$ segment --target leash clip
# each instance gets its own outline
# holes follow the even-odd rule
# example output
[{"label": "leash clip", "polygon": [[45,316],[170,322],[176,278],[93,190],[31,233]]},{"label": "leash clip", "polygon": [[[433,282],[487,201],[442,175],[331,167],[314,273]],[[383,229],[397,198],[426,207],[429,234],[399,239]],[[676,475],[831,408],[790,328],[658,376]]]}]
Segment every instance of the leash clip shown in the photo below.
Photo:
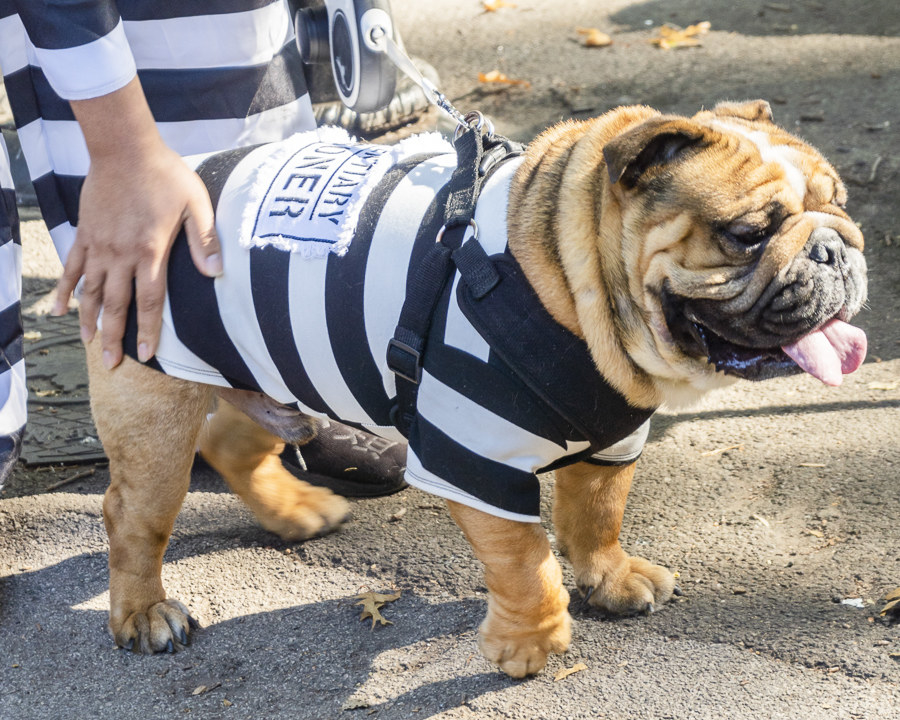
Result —
[{"label": "leash clip", "polygon": [[454,133],[454,143],[469,129],[484,133],[486,139],[489,141],[493,140],[495,135],[495,129],[493,123],[479,111],[470,111],[464,117],[465,124],[459,123]]}]

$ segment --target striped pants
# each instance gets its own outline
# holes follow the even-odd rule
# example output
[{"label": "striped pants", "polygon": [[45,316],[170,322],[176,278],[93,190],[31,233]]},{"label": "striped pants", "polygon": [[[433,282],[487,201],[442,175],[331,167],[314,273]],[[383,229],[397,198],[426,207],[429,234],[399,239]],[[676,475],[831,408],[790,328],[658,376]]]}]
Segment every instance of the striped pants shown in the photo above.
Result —
[{"label": "striped pants", "polygon": [[21,294],[22,288],[21,271],[22,259],[18,215],[8,153],[4,141],[0,135],[0,491],[14,466],[20,452],[26,417],[27,390],[25,380],[25,366],[23,352],[23,332],[21,314]]}]

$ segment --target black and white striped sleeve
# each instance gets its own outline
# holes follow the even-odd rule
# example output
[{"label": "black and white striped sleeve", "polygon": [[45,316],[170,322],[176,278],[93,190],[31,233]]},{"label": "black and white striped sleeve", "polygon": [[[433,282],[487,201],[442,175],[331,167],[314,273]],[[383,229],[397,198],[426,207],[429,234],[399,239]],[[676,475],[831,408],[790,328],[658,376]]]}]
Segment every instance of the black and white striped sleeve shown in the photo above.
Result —
[{"label": "black and white striped sleeve", "polygon": [[119,89],[136,76],[136,66],[116,4],[110,0],[83,0],[79,2],[51,2],[47,0],[16,0],[15,5],[22,23],[34,48],[36,58],[53,90],[64,100],[82,100],[101,96]]}]

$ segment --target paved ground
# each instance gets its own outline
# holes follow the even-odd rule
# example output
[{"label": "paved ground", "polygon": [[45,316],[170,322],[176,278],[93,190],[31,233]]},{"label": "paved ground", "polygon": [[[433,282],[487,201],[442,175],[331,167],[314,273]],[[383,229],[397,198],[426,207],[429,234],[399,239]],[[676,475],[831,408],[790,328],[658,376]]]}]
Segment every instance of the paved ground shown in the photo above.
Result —
[{"label": "paved ground", "polygon": [[[204,625],[189,651],[147,659],[115,650],[105,632],[106,546],[100,512],[105,470],[51,491],[47,489],[83,469],[18,470],[0,505],[0,719],[45,718],[523,718],[895,718],[900,716],[900,632],[878,615],[885,594],[900,585],[897,514],[900,497],[900,230],[896,214],[900,183],[900,9],[894,0],[818,0],[724,3],[708,0],[517,1],[517,6],[482,15],[476,0],[435,3],[393,0],[409,49],[437,65],[447,94],[463,108],[483,108],[507,134],[524,139],[562,117],[594,115],[625,101],[686,113],[724,98],[766,97],[780,122],[804,135],[831,157],[850,185],[850,212],[867,233],[871,305],[859,318],[870,337],[870,360],[838,390],[801,377],[736,387],[685,413],[660,413],[641,464],[622,535],[626,548],[678,571],[685,597],[649,617],[611,620],[573,602],[574,646],[536,679],[511,682],[478,656],[473,642],[485,599],[478,566],[440,503],[418,491],[353,504],[353,520],[337,534],[303,544],[287,545],[263,532],[211,471],[198,467],[163,570],[169,593],[188,603]],[[56,270],[40,223],[26,223],[28,309],[36,324]],[[704,20],[713,24],[701,47],[665,52],[648,43],[663,21],[684,25]],[[361,589],[401,589],[401,598],[383,611],[394,624],[369,630],[351,599]],[[580,47],[576,27],[596,27],[612,35],[614,45],[599,50]],[[476,74],[497,69],[531,85],[497,89],[479,84]],[[555,683],[553,674],[578,662],[588,668]]]}]

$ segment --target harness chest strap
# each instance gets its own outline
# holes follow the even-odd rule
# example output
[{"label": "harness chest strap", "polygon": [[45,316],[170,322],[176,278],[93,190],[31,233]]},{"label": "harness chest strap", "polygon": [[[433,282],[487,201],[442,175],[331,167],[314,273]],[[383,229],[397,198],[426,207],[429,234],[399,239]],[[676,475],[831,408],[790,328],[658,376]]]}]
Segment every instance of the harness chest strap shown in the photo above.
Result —
[{"label": "harness chest strap", "polygon": [[476,237],[463,244],[463,239],[469,226],[474,224],[475,207],[486,177],[499,162],[520,153],[523,147],[500,137],[486,140],[478,128],[469,128],[454,141],[458,162],[449,183],[449,195],[445,206],[444,223],[433,245],[411,277],[398,323],[387,350],[387,364],[396,377],[397,396],[390,415],[394,425],[407,437],[416,411],[416,400],[422,369],[422,358],[435,309],[456,268],[488,291],[499,279],[489,263],[471,261],[470,255],[479,252],[487,258]]}]

